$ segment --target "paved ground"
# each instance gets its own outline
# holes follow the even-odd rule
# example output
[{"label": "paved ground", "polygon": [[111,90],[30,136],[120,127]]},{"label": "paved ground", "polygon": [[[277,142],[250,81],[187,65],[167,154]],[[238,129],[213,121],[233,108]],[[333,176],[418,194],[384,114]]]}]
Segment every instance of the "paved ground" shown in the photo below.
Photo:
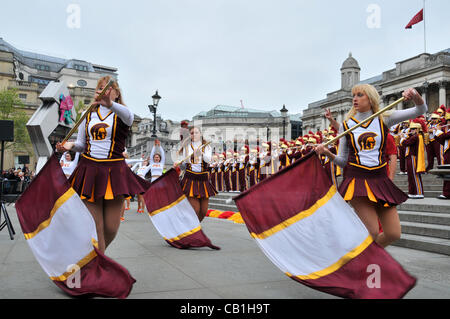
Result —
[{"label": "paved ground", "polygon": [[[136,214],[136,203],[132,203],[132,209],[126,212],[126,220],[122,223],[117,237],[106,253],[128,269],[137,280],[129,297],[133,299],[299,299],[307,298],[318,299],[336,298],[306,287],[288,278],[268,260],[249,235],[245,225],[215,218],[206,218],[203,224],[204,231],[214,244],[220,246],[221,250],[217,251],[206,248],[191,250],[179,250],[171,247],[163,241],[146,214]],[[62,299],[69,298],[48,279],[32,254],[22,234],[13,204],[8,210],[16,231],[15,240],[10,240],[6,227],[0,233],[0,299]],[[450,299],[450,256],[442,255],[389,246],[388,250],[410,273],[418,278],[417,286],[404,298],[443,299]]]}]

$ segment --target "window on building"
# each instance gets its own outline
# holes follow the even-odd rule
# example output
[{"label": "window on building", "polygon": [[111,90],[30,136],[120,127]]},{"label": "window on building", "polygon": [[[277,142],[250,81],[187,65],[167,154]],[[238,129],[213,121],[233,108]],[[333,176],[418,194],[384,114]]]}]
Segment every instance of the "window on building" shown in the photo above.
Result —
[{"label": "window on building", "polygon": [[37,64],[36,63],[35,68],[41,71],[50,71],[50,67],[47,65]]},{"label": "window on building", "polygon": [[83,87],[87,86],[87,82],[85,80],[81,79],[77,81],[78,86]]},{"label": "window on building", "polygon": [[84,65],[78,64],[74,64],[74,69],[81,71],[86,71],[86,72],[88,71],[88,67]]},{"label": "window on building", "polygon": [[27,98],[27,94],[21,93],[19,93],[18,96],[20,99],[26,100]]},{"label": "window on building", "polygon": [[47,85],[50,81],[51,80],[41,78],[37,78],[37,77],[30,76],[29,79],[30,82],[39,83],[37,84]]}]

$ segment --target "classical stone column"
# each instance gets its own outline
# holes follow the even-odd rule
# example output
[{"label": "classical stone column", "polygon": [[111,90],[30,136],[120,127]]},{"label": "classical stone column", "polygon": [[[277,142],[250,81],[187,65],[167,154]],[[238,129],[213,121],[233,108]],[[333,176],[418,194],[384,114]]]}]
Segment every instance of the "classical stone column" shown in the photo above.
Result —
[{"label": "classical stone column", "polygon": [[439,106],[441,105],[445,105],[447,104],[446,97],[446,88],[447,82],[445,81],[440,81],[439,84]]},{"label": "classical stone column", "polygon": [[327,129],[327,121],[328,121],[323,114],[321,117],[321,131],[323,131],[326,127]]},{"label": "classical stone column", "polygon": [[427,102],[427,94],[429,86],[429,83],[426,81],[421,88],[422,90],[422,97],[426,104],[427,104],[428,100]]},{"label": "classical stone column", "polygon": [[389,96],[382,96],[381,99],[382,104],[381,107],[386,107],[388,105],[389,101]]}]

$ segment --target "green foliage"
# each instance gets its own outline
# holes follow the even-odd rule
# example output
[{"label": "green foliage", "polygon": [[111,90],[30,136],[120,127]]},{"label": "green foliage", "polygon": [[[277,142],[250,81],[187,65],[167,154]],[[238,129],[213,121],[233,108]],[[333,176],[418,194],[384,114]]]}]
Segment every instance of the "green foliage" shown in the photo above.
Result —
[{"label": "green foliage", "polygon": [[74,105],[74,111],[76,115],[76,118],[75,123],[78,122],[78,121],[82,115],[82,113],[85,109],[86,106],[85,105],[82,101],[79,101],[77,106]]},{"label": "green foliage", "polygon": [[22,100],[18,96],[17,89],[10,89],[6,90],[0,91],[0,120],[14,120],[14,142],[5,144],[5,149],[10,149],[24,151],[28,152],[30,155],[32,152],[32,147],[30,138],[28,132],[26,128],[26,124],[28,121],[28,117],[25,111],[21,110],[20,107],[24,107]]}]

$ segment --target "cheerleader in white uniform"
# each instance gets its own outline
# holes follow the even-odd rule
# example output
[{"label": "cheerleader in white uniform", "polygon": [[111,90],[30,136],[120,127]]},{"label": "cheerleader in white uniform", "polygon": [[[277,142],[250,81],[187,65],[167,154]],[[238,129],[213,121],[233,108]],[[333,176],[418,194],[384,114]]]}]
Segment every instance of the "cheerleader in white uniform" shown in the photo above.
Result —
[{"label": "cheerleader in white uniform", "polygon": [[209,198],[217,194],[215,187],[210,183],[209,174],[209,164],[212,158],[212,150],[210,144],[204,147],[200,147],[207,142],[203,139],[199,127],[192,127],[190,130],[190,143],[181,149],[179,153],[184,158],[188,157],[184,164],[187,166],[181,182],[182,190],[187,197],[198,217],[200,222],[205,218],[208,209]]},{"label": "cheerleader in white uniform", "polygon": [[[375,118],[354,130],[339,141],[338,155],[334,154],[322,144],[315,147],[316,153],[325,155],[336,164],[345,168],[344,179],[339,187],[339,191],[344,200],[348,200],[376,242],[384,247],[401,237],[401,228],[398,213],[396,207],[408,198],[388,177],[386,167],[387,163],[385,155],[387,135],[391,126],[408,119],[417,117],[427,111],[427,106],[421,97],[415,89],[407,89],[402,93],[405,100],[412,100],[416,106],[409,109],[393,111],[380,117]],[[378,111],[380,98],[376,88],[367,84],[362,84],[352,87],[353,107],[349,112],[346,119],[340,127],[340,132],[346,130],[367,118]],[[384,232],[379,233],[378,217]]]},{"label": "cheerleader in white uniform", "polygon": [[144,193],[148,188],[150,184],[133,173],[126,163],[123,153],[125,149],[125,142],[134,119],[134,114],[123,104],[120,89],[117,82],[113,83],[112,87],[108,89],[101,99],[97,100],[98,95],[110,80],[110,76],[104,76],[97,83],[95,101],[96,108],[88,114],[79,127],[76,142],[57,143],[56,147],[59,152],[74,151],[82,153],[77,166],[69,179],[72,187],[79,195],[93,216],[96,226],[98,237],[98,248],[102,253],[114,239],[120,225],[120,219],[124,204],[124,198]]},{"label": "cheerleader in white uniform", "polygon": [[60,162],[63,171],[67,178],[69,178],[72,173],[77,165],[78,163],[79,158],[79,154],[77,151],[74,156],[74,152],[65,152],[62,156]]}]

